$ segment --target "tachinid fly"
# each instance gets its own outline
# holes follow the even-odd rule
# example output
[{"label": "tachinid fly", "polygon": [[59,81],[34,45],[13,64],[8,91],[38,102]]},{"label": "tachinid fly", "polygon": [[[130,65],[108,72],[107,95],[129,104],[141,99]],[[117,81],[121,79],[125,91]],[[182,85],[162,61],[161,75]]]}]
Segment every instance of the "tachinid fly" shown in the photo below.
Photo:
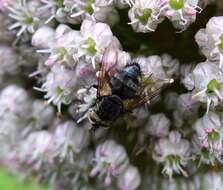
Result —
[{"label": "tachinid fly", "polygon": [[88,114],[88,118],[93,127],[91,128],[94,130],[100,127],[108,127],[114,122],[122,115],[127,112],[130,112],[134,109],[149,102],[153,97],[157,96],[159,89],[149,93],[148,86],[151,76],[146,77],[142,75],[141,69],[139,64],[135,63],[127,64],[122,70],[118,71],[110,71],[106,65],[110,63],[107,63],[102,59],[101,68],[98,75],[97,94],[97,98],[95,104],[89,109]]}]

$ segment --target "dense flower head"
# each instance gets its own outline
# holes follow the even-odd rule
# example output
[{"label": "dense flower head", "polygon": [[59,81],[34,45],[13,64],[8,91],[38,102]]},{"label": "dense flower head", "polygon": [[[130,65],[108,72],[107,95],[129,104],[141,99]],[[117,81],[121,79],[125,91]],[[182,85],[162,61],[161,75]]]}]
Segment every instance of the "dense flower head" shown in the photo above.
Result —
[{"label": "dense flower head", "polygon": [[211,0],[0,0],[0,165],[7,166],[11,172],[20,174],[24,177],[30,176],[39,182],[47,184],[51,190],[179,190],[218,190],[222,188],[223,174],[222,170],[223,156],[223,72],[222,68],[223,58],[223,2]]}]

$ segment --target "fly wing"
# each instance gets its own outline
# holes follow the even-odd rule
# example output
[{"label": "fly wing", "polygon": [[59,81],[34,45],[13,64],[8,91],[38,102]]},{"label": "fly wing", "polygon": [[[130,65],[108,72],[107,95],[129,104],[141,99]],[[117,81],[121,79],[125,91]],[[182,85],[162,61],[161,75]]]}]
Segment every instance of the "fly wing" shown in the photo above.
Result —
[{"label": "fly wing", "polygon": [[[135,98],[127,100],[124,101],[124,110],[126,111],[130,111],[134,109],[147,103],[150,103],[151,100],[159,95],[161,90],[163,89],[163,85],[172,83],[175,80],[171,79],[160,79],[156,81],[157,80],[152,79],[152,74],[147,77],[143,76],[141,76],[141,85]],[[162,85],[158,87],[154,87],[157,86],[156,83],[157,82],[162,82]]]},{"label": "fly wing", "polygon": [[[109,84],[110,76],[114,74],[115,73],[115,69],[114,68],[116,65],[116,60],[111,59],[110,56],[111,53],[117,53],[115,52],[111,52],[111,47],[108,47],[105,51],[105,52],[102,59],[100,70],[98,73],[98,83],[97,98],[99,98],[103,96],[106,96],[111,95],[111,89]],[[115,58],[118,56],[114,55],[114,59]]]},{"label": "fly wing", "polygon": [[161,89],[156,89],[155,91],[149,94],[146,94],[148,93],[144,91],[139,95],[132,99],[125,100],[124,103],[124,110],[126,111],[130,111],[147,103],[150,103],[151,100],[159,95]]},{"label": "fly wing", "polygon": [[99,98],[103,96],[107,96],[111,94],[111,90],[109,84],[109,77],[108,73],[102,70],[98,72],[98,85],[97,94],[97,98]]}]

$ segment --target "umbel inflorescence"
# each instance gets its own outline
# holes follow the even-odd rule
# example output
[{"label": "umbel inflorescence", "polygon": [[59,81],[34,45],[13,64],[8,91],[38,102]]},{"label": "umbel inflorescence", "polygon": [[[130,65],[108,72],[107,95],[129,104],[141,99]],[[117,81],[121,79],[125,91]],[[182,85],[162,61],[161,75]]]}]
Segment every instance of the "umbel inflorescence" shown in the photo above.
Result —
[{"label": "umbel inflorescence", "polygon": [[[30,176],[42,183],[47,183],[52,190],[162,190],[219,190],[223,189],[223,63],[223,21],[222,2],[211,0],[0,0],[0,140],[1,144],[0,163],[25,177]],[[103,95],[110,96],[104,91],[106,87],[101,79],[106,79],[112,77],[108,86],[112,86],[111,92],[123,105],[119,107],[118,111],[135,103],[136,98],[131,99],[123,92],[131,92],[139,86],[142,100],[137,100],[137,105],[119,115],[114,122],[102,121],[111,112],[116,102],[111,103],[107,109]],[[92,125],[96,123],[105,124],[108,128],[99,127],[92,132]],[[118,79],[129,89],[120,91]],[[130,70],[128,65],[134,65],[138,70]],[[94,111],[89,120],[89,112],[92,108]],[[131,73],[136,76],[133,81]],[[101,112],[102,107],[107,113]]]}]

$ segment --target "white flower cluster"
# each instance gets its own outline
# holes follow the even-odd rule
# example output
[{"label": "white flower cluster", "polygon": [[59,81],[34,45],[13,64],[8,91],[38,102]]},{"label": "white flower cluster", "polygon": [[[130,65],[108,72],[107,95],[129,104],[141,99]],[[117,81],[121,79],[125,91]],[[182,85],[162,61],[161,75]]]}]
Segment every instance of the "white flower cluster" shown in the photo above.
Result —
[{"label": "white flower cluster", "polygon": [[99,173],[107,175],[106,176],[104,182],[107,186],[111,185],[112,181],[112,176],[116,176],[119,177],[118,181],[118,185],[119,189],[123,190],[126,189],[136,189],[139,185],[141,180],[140,175],[137,169],[129,164],[129,160],[126,152],[124,148],[116,143],[116,142],[112,140],[108,140],[101,144],[99,145],[96,150],[95,157],[96,166],[93,168],[90,174],[93,177]]},{"label": "white flower cluster", "polygon": [[[0,0],[0,140],[1,144],[0,161],[11,170],[27,177],[32,176],[42,183],[47,183],[52,190],[176,190],[222,190],[223,136],[223,21],[221,2],[202,0]],[[101,127],[94,131],[89,118],[89,110],[93,110],[104,97],[99,93],[99,88],[105,88],[102,78],[109,79],[107,84],[112,88],[112,78],[123,85],[123,92],[128,92],[131,81],[134,77],[128,68],[131,64],[139,68],[139,79],[135,82],[139,86],[136,96],[129,100],[122,99],[124,107],[136,101],[140,106],[120,114],[119,118],[106,129]],[[100,110],[112,110],[112,104]],[[118,75],[125,69],[126,74],[123,78]],[[169,31],[171,22],[176,32]],[[149,104],[141,104],[150,97]],[[207,28],[202,28],[205,22]],[[167,44],[161,40],[166,39]],[[141,34],[152,32],[152,34]],[[112,95],[116,94],[111,90]]]},{"label": "white flower cluster", "polygon": [[52,121],[54,117],[54,109],[50,106],[46,104],[43,100],[32,99],[26,91],[22,88],[18,86],[14,85],[9,85],[2,90],[0,96],[0,103],[1,107],[0,112],[0,117],[1,123],[0,132],[1,142],[4,144],[9,145],[9,150],[4,150],[9,152],[11,147],[16,146],[17,142],[28,135],[30,132],[38,130],[48,126]]},{"label": "white flower cluster", "polygon": [[171,20],[171,21],[175,27],[179,29],[184,30],[186,29],[188,25],[195,21],[196,17],[196,14],[201,12],[202,10],[203,9],[198,6],[198,0],[148,0],[150,1],[144,0],[134,0],[133,5],[129,11],[129,17],[131,21],[130,23],[133,27],[136,32],[150,32],[155,31],[159,23],[163,21],[165,17]]},{"label": "white flower cluster", "polygon": [[[32,38],[32,45],[38,48],[45,48],[37,51],[40,53],[49,54],[45,61],[45,66],[49,68],[50,71],[47,75],[45,81],[40,89],[36,89],[46,92],[45,98],[47,98],[49,103],[52,102],[58,106],[59,113],[61,110],[61,104],[69,104],[77,98],[79,90],[90,86],[97,81],[96,72],[100,66],[103,57],[104,61],[117,63],[116,67],[122,67],[127,64],[130,58],[129,54],[121,50],[120,44],[116,37],[114,37],[109,26],[103,23],[99,23],[89,20],[84,20],[81,26],[80,31],[72,29],[66,25],[60,24],[55,31],[52,28],[44,26],[39,28],[34,34]],[[47,31],[48,35],[44,35]],[[107,49],[107,57],[105,54]],[[112,68],[112,65],[108,66]]]}]

